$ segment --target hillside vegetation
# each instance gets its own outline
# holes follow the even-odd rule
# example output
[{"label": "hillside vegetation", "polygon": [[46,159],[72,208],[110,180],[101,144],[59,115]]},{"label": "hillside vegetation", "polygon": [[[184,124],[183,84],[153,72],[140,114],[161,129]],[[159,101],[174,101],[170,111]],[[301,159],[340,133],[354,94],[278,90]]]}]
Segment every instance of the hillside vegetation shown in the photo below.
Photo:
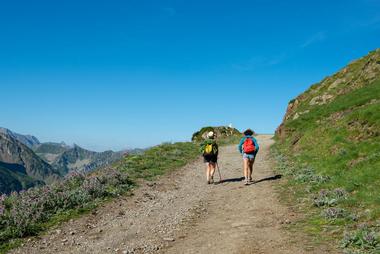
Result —
[{"label": "hillside vegetation", "polygon": [[65,180],[45,186],[32,188],[20,193],[14,192],[9,195],[4,195],[0,196],[0,254],[20,244],[20,239],[29,236],[36,235],[40,232],[53,225],[93,209],[106,200],[126,193],[143,179],[151,180],[156,176],[174,169],[180,167],[193,160],[198,156],[198,145],[190,142],[169,144],[168,143],[153,147],[141,153],[126,156],[111,166],[98,170],[86,175],[77,173],[71,173],[65,177]]},{"label": "hillside vegetation", "polygon": [[217,140],[219,144],[223,145],[224,144],[229,144],[238,143],[241,137],[242,137],[242,133],[238,130],[235,128],[233,128],[225,126],[214,127],[208,126],[210,127],[204,127],[199,130],[192,135],[192,141],[195,142],[201,142],[207,138],[207,134],[211,131],[213,131],[216,135]]},{"label": "hillside vegetation", "polygon": [[[283,122],[276,132],[277,144],[273,150],[279,162],[278,167],[281,172],[289,176],[288,188],[296,193],[296,199],[304,201],[304,208],[309,211],[307,226],[308,231],[318,236],[336,239],[337,243],[351,253],[378,253],[380,249],[379,226],[377,222],[380,218],[380,198],[379,194],[380,184],[380,51],[379,49],[352,63],[335,74],[312,86],[305,92],[290,102]],[[310,204],[315,207],[310,209]]]}]

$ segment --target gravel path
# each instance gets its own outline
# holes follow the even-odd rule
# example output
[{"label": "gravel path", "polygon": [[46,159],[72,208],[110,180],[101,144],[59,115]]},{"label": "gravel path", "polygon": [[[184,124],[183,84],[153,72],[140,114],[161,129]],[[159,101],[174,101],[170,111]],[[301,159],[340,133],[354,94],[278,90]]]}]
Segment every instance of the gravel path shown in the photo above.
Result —
[{"label": "gravel path", "polygon": [[91,214],[68,222],[61,226],[48,232],[44,236],[29,239],[23,246],[11,253],[82,253],[237,253],[329,253],[327,249],[314,249],[305,245],[301,236],[290,236],[283,228],[284,224],[292,223],[294,215],[278,201],[278,195],[272,187],[280,179],[273,176],[269,155],[269,147],[272,143],[271,136],[258,136],[261,147],[254,169],[254,178],[258,182],[249,186],[244,186],[240,178],[242,174],[242,161],[235,146],[222,147],[220,157],[220,166],[225,182],[214,185],[206,185],[204,173],[204,166],[201,159],[169,174],[152,183],[146,183],[134,192],[133,196],[122,198],[104,205]]}]

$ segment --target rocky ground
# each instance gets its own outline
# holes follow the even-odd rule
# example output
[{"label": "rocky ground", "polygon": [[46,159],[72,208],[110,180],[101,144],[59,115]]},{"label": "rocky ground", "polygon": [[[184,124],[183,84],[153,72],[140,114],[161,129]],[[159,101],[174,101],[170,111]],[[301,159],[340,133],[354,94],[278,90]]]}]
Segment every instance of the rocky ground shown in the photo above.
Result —
[{"label": "rocky ground", "polygon": [[271,136],[258,136],[261,147],[255,166],[254,173],[255,184],[244,186],[241,180],[242,172],[242,162],[235,146],[222,147],[220,157],[220,167],[224,181],[214,185],[206,185],[204,166],[201,159],[152,182],[145,183],[135,191],[133,196],[121,198],[104,205],[89,215],[68,222],[48,232],[41,237],[29,239],[24,245],[11,253],[151,253],[306,253],[334,253],[326,247],[316,246],[307,243],[306,238],[301,235],[291,235],[283,227],[294,222],[297,216],[279,202],[279,195],[273,187],[282,179],[272,173],[269,148],[272,143]]}]

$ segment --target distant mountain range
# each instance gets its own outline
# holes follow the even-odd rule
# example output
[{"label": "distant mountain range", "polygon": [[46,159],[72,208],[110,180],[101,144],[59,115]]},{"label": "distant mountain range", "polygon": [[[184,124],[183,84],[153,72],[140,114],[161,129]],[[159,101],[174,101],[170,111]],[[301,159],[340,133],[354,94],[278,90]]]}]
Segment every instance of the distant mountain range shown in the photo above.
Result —
[{"label": "distant mountain range", "polygon": [[77,171],[85,173],[92,171],[100,167],[105,166],[119,159],[123,156],[123,152],[115,152],[111,151],[99,152],[95,152],[84,149],[77,145],[75,145],[72,147],[68,146],[63,143],[44,143],[36,146],[34,148],[35,153],[49,163],[63,175],[65,175],[71,171]]},{"label": "distant mountain range", "polygon": [[118,160],[126,153],[134,153],[135,150],[119,152],[108,151],[102,152],[93,152],[80,147],[77,145],[69,146],[64,143],[54,143],[52,142],[42,143],[35,137],[31,135],[22,135],[5,128],[0,128],[0,193],[8,193],[12,191],[18,191],[38,185],[48,184],[52,182],[60,179],[70,172],[75,171],[86,173],[105,166]]}]

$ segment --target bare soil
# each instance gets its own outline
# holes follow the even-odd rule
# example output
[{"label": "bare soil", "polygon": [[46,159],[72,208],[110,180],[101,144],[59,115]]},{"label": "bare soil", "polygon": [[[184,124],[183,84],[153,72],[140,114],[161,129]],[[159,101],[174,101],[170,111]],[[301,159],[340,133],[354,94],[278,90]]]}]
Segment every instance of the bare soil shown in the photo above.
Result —
[{"label": "bare soil", "polygon": [[[22,246],[11,253],[82,253],[219,253],[266,253],[270,254],[279,253],[299,254],[304,253],[336,253],[326,246],[318,246],[311,244],[308,238],[300,233],[291,233],[285,229],[289,224],[296,223],[297,215],[279,201],[281,193],[276,192],[274,186],[283,180],[272,172],[272,164],[268,149],[273,142],[270,135],[262,135],[258,137],[261,148],[254,166],[254,184],[245,187],[242,180],[242,159],[235,145],[221,148],[219,164],[223,179],[220,184],[206,185],[204,166],[201,159],[184,167],[159,178],[154,182],[145,182],[142,187],[135,190],[133,196],[120,198],[104,205],[92,213],[66,223],[48,231],[44,236],[29,239]],[[217,172],[214,179],[218,180]]]}]

